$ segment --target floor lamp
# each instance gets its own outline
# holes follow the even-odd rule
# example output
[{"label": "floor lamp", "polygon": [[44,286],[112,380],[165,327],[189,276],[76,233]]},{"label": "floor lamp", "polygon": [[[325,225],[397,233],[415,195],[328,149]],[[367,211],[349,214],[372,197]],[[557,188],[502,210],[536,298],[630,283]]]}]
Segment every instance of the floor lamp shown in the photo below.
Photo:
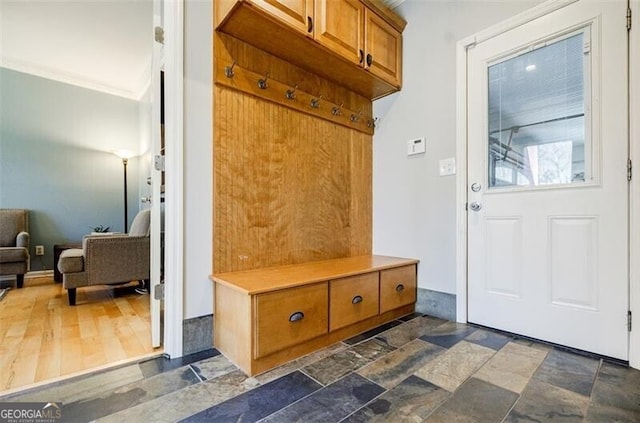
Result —
[{"label": "floor lamp", "polygon": [[113,153],[122,159],[123,166],[124,172],[124,233],[128,233],[128,206],[127,173],[127,166],[129,158],[133,157],[135,155],[131,151],[125,150],[118,150]]}]

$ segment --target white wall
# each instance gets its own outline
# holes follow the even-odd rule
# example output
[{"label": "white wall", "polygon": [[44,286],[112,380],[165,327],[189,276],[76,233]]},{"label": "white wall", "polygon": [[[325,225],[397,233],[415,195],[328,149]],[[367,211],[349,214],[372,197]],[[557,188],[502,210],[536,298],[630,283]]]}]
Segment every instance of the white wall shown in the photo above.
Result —
[{"label": "white wall", "polygon": [[[455,251],[456,233],[455,210],[455,176],[438,176],[438,163],[440,159],[455,157],[456,127],[456,41],[508,18],[535,5],[541,1],[508,1],[454,0],[431,1],[407,0],[395,10],[409,23],[404,31],[403,84],[402,91],[374,102],[374,114],[379,120],[374,139],[373,191],[373,249],[375,253],[420,259],[418,287],[455,294]],[[427,152],[423,155],[410,157],[406,156],[406,142],[417,137],[426,137]]]},{"label": "white wall", "polygon": [[184,12],[184,181],[184,317],[186,319],[213,313],[213,285],[209,278],[212,264],[212,92],[212,2],[203,0],[186,0]]}]

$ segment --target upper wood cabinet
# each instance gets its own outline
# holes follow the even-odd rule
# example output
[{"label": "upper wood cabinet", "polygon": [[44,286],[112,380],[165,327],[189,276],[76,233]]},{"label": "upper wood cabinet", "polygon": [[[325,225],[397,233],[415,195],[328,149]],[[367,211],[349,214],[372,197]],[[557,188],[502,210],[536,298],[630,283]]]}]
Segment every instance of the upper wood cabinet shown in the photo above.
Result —
[{"label": "upper wood cabinet", "polygon": [[401,33],[388,23],[370,10],[365,10],[365,40],[366,44],[365,53],[365,66],[370,72],[392,84],[401,86],[402,44]]},{"label": "upper wood cabinet", "polygon": [[315,20],[314,37],[317,41],[353,63],[364,64],[364,35],[365,9],[363,4],[358,0],[315,0]]},{"label": "upper wood cabinet", "polygon": [[375,99],[399,90],[401,86],[402,31],[406,22],[376,0],[218,0],[214,2],[216,29],[232,36],[316,74],[336,82],[365,97]]},{"label": "upper wood cabinet", "polygon": [[258,6],[285,22],[293,28],[312,37],[313,21],[313,14],[314,0],[251,0]]}]

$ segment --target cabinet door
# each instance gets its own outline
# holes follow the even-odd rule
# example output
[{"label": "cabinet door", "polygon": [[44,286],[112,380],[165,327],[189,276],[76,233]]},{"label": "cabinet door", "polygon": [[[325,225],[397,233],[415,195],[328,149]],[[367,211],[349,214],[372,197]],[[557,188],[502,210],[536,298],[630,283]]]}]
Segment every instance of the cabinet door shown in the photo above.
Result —
[{"label": "cabinet door", "polygon": [[365,10],[365,33],[366,47],[365,68],[375,75],[392,84],[399,87],[401,84],[401,74],[402,42],[401,33],[377,15],[369,10]]},{"label": "cabinet door", "polygon": [[416,265],[410,265],[397,268],[380,271],[380,313],[382,313],[416,302],[417,287],[416,280]]},{"label": "cabinet door", "polygon": [[363,42],[364,32],[364,7],[359,0],[315,0],[315,21],[314,36],[317,41],[341,56],[355,63],[363,63],[364,57],[364,46]]},{"label": "cabinet door", "polygon": [[254,300],[255,347],[254,358],[260,358],[294,345],[298,344],[324,334],[328,332],[328,286],[326,282],[312,285],[266,293],[257,295]]},{"label": "cabinet door", "polygon": [[[273,15],[290,26],[310,36],[312,35],[312,25],[311,21],[313,16],[313,8],[314,0],[251,0],[251,2]],[[265,38],[269,34],[264,34]]]},{"label": "cabinet door", "polygon": [[367,274],[349,277],[331,281],[329,286],[330,294],[330,330],[332,331],[363,320],[378,314],[379,302],[379,276],[378,272],[373,272]]}]

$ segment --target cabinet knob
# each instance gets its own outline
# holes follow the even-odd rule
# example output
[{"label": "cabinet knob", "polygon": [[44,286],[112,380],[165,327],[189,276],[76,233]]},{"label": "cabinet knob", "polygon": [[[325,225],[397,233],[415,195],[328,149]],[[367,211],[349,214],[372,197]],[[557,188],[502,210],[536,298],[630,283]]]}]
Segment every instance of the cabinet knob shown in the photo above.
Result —
[{"label": "cabinet knob", "polygon": [[293,322],[301,321],[304,317],[304,313],[302,312],[296,312],[292,314],[291,314],[288,321]]},{"label": "cabinet knob", "polygon": [[367,66],[370,67],[372,65],[373,59],[371,54],[367,54],[366,63],[367,61]]},{"label": "cabinet knob", "polygon": [[309,16],[308,15],[307,21],[308,25],[307,29],[310,34],[313,30],[313,19]]},{"label": "cabinet knob", "polygon": [[405,288],[403,284],[398,284],[395,289],[398,293],[402,292],[404,289]]},{"label": "cabinet knob", "polygon": [[352,304],[357,304],[363,301],[363,300],[362,296],[356,295],[352,300]]},{"label": "cabinet knob", "polygon": [[364,52],[361,48],[359,51],[359,63],[361,63],[362,64],[364,60]]}]

